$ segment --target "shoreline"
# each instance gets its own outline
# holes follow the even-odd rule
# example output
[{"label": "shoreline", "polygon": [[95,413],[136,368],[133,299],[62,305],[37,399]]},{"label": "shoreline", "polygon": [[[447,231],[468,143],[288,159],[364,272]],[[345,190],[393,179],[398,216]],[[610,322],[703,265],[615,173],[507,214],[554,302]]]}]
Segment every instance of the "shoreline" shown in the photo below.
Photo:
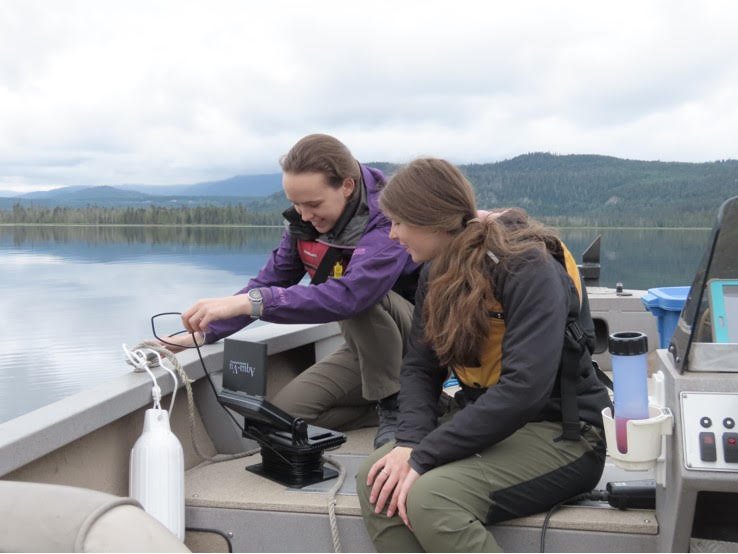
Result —
[{"label": "shoreline", "polygon": [[[279,229],[284,228],[284,225],[227,224],[103,224],[81,223],[0,223],[0,227],[107,227],[140,228],[146,227],[155,228],[268,228]],[[686,227],[676,226],[672,227],[612,226],[548,226],[555,229],[566,230],[681,230],[695,231],[702,230],[710,231],[713,227]]]},{"label": "shoreline", "polygon": [[283,225],[265,225],[243,224],[103,224],[81,223],[0,223],[0,227],[112,227],[135,228],[145,227],[158,228],[283,228]]}]

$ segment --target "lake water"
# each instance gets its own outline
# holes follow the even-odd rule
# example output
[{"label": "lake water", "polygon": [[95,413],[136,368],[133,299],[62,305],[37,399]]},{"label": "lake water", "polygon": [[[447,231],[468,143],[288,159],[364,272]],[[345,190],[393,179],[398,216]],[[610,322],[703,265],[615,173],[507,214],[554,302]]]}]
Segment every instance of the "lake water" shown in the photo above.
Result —
[{"label": "lake water", "polygon": [[[131,370],[124,362],[121,343],[132,346],[151,335],[149,319],[154,313],[185,310],[198,298],[229,295],[242,287],[256,273],[280,238],[281,229],[245,228],[72,227],[0,227],[0,306],[3,315],[0,325],[0,423]],[[708,240],[709,230],[587,230],[561,230],[561,235],[577,258],[598,233],[603,234],[601,286],[613,286],[620,280],[627,289],[689,284]]]}]

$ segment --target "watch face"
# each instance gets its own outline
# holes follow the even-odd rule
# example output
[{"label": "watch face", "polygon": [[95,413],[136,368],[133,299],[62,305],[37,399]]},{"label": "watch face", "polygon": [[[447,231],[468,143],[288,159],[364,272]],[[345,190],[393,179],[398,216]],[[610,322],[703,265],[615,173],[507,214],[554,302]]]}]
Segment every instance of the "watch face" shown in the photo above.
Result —
[{"label": "watch face", "polygon": [[262,295],[258,289],[253,289],[248,292],[249,299],[255,302],[261,302],[262,300]]}]

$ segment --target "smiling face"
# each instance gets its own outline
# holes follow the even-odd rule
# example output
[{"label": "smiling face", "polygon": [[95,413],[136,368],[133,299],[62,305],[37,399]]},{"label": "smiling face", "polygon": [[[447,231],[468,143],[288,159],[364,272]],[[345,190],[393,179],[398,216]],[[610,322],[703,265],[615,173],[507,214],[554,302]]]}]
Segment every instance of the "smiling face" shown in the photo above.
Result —
[{"label": "smiling face", "polygon": [[430,261],[449,245],[452,236],[445,232],[425,227],[416,226],[392,219],[390,234],[390,238],[399,242],[408,252],[414,262],[419,263]]},{"label": "smiling face", "polygon": [[353,178],[346,178],[338,189],[330,186],[326,177],[321,173],[285,173],[283,175],[283,186],[287,199],[293,204],[303,221],[311,223],[319,233],[327,233],[335,226],[356,186]]}]

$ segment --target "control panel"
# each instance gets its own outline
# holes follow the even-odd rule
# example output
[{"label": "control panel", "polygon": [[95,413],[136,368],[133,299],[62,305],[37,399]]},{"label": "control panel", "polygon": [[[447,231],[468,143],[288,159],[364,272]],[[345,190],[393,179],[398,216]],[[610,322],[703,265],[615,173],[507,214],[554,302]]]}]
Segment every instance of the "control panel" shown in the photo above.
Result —
[{"label": "control panel", "polygon": [[681,392],[680,397],[682,416],[682,426],[685,457],[684,463],[687,470],[738,472],[738,429],[735,425],[738,421],[738,393],[721,393]]}]

